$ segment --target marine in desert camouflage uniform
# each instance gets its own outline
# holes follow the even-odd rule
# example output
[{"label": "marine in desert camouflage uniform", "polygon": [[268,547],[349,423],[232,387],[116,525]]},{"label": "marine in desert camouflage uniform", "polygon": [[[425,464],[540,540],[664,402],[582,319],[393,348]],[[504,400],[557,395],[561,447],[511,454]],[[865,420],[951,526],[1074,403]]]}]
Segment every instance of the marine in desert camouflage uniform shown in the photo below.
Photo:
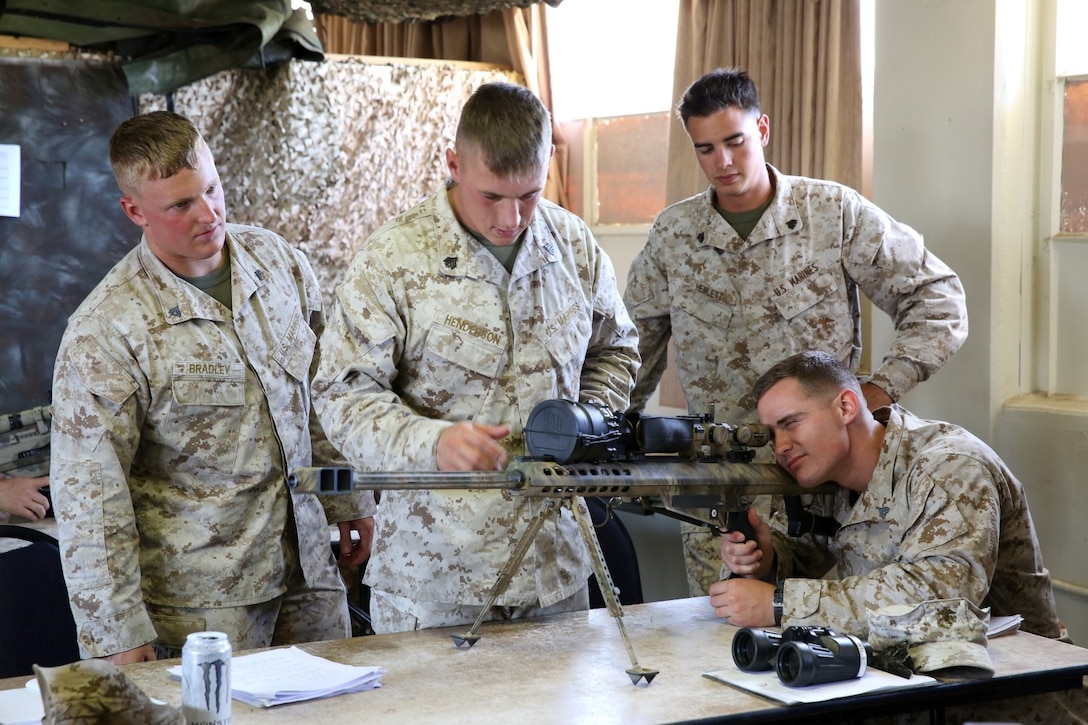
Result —
[{"label": "marine in desert camouflage uniform", "polygon": [[[804,352],[781,361],[760,377],[753,389],[761,421],[772,426],[778,462],[804,487],[835,480],[842,488],[829,503],[817,503],[812,512],[833,516],[842,526],[833,537],[787,537],[784,520],[777,513],[768,526],[750,512],[758,546],[737,533],[722,534],[721,558],[735,575],[711,586],[711,602],[717,615],[737,626],[769,626],[776,623],[774,596],[780,596],[780,621],[783,626],[821,625],[861,637],[868,636],[868,611],[895,604],[916,605],[929,600],[963,598],[997,616],[1022,614],[1021,629],[1037,635],[1069,641],[1067,631],[1057,616],[1050,574],[1044,566],[1023,486],[994,451],[966,430],[950,423],[921,419],[895,405],[870,413],[863,404],[859,385],[852,372],[826,352]],[[1088,723],[1088,690],[1075,690],[1002,700],[992,704],[948,708],[948,722]],[[929,715],[914,714],[863,721],[873,725],[929,723]],[[835,577],[821,580],[835,567]]]},{"label": "marine in desert camouflage uniform", "polygon": [[[755,407],[749,393],[757,375],[788,355],[807,349],[827,350],[857,373],[862,354],[860,291],[895,321],[896,335],[887,354],[862,388],[872,410],[898,399],[938,370],[967,338],[967,314],[963,288],[953,270],[926,249],[919,233],[894,219],[853,190],[833,182],[785,175],[765,162],[763,149],[769,139],[770,121],[760,111],[758,90],[743,71],[719,69],[698,80],[687,90],[677,109],[711,186],[705,192],[668,207],[655,220],[645,246],[631,265],[624,299],[637,326],[643,363],[632,397],[632,408],[640,411],[655,390],[666,367],[667,342],[674,340],[678,378],[690,412],[714,412],[718,420],[735,423],[752,421]],[[720,576],[719,540],[704,529],[684,524],[683,533],[690,593],[701,596]]]},{"label": "marine in desert camouflage uniform", "polygon": [[[754,390],[761,422],[772,427],[776,458],[804,488],[834,480],[840,489],[822,509],[818,498],[813,511],[833,516],[842,525],[834,536],[787,537],[784,519],[776,513],[769,526],[750,513],[757,540],[745,542],[739,531],[722,534],[722,559],[734,576],[710,587],[715,612],[737,626],[766,626],[776,624],[772,601],[777,583],[781,588],[781,625],[827,625],[846,633],[866,637],[868,610],[895,604],[917,604],[928,600],[964,598],[998,616],[1022,614],[1022,629],[1051,638],[1067,636],[1056,614],[1050,575],[1044,566],[1023,487],[999,457],[979,439],[954,424],[920,419],[895,404],[872,413],[865,407],[855,375],[827,352],[804,352],[781,361],[758,380]],[[820,579],[837,567],[835,579]]]},{"label": "marine in desert camouflage uniform", "polygon": [[[510,456],[525,454],[523,426],[534,406],[552,397],[593,402],[615,411],[626,410],[638,363],[636,334],[619,295],[613,267],[582,220],[541,198],[552,146],[548,113],[527,89],[497,82],[479,87],[463,110],[454,147],[445,156],[453,179],[446,188],[382,226],[363,244],[337,291],[336,309],[322,339],[323,357],[315,383],[315,401],[331,440],[357,468],[369,470],[501,470]],[[543,503],[494,491],[384,491],[377,512],[375,546],[364,580],[372,587],[371,612],[376,632],[472,623],[520,537]],[[589,556],[569,510],[547,519],[491,617],[514,617],[587,607]]]},{"label": "marine in desert camouflage uniform", "polygon": [[286,478],[294,467],[341,462],[321,431],[308,396],[324,317],[316,278],[304,256],[271,231],[226,223],[222,189],[209,149],[186,118],[159,111],[127,120],[113,135],[111,155],[126,214],[145,230],[142,241],[109,272],[71,317],[61,344],[54,373],[51,478],[65,575],[83,657],[108,657],[115,663],[154,659],[156,651],[175,654],[189,632],[208,628],[226,631],[237,649],[350,635],[344,587],[330,551],[328,521],[340,522],[342,535],[360,531],[360,549],[341,548],[344,561],[364,559],[372,534],[374,499],[368,492],[323,501],[289,491]]}]

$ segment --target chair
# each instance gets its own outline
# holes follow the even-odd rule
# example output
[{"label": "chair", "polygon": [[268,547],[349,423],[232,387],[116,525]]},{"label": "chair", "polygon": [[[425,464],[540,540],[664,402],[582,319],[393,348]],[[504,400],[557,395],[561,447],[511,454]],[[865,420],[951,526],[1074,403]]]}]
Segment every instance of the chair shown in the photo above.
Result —
[{"label": "chair", "polygon": [[[607,504],[603,499],[589,496],[585,500],[608,568],[614,584],[619,590],[618,598],[621,605],[640,604],[644,602],[636,551],[631,537],[626,527],[616,515],[609,516]],[[591,608],[602,608],[606,606],[595,577],[591,575],[589,590]]]},{"label": "chair", "polygon": [[0,678],[33,674],[32,665],[52,666],[65,665],[80,659],[75,625],[62,572],[59,547],[55,538],[44,532],[18,525],[0,525],[0,538],[13,538],[31,542],[25,546],[0,553]]}]

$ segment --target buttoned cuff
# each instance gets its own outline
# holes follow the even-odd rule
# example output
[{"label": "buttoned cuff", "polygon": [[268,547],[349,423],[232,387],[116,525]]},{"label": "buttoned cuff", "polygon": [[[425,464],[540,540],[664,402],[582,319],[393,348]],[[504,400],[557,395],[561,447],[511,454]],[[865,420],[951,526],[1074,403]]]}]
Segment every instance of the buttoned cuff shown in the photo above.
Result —
[{"label": "buttoned cuff", "polygon": [[157,633],[143,603],[107,618],[86,620],[80,624],[77,636],[81,658],[104,657],[133,649],[154,641],[157,637]]},{"label": "buttoned cuff", "polygon": [[889,395],[893,402],[897,402],[914,388],[920,380],[917,367],[913,363],[897,358],[886,358],[878,370],[862,382],[869,382],[879,387]]}]

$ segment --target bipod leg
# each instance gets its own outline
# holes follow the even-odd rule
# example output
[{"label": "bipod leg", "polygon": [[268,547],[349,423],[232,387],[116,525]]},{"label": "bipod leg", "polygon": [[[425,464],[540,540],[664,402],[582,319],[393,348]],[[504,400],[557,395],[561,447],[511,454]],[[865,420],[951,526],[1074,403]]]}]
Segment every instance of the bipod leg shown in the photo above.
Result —
[{"label": "bipod leg", "polygon": [[480,637],[477,632],[484,619],[500,595],[505,591],[517,570],[533,540],[539,531],[545,519],[556,511],[556,503],[554,499],[544,499],[541,504],[539,512],[529,525],[489,593],[488,599],[471,628],[468,632],[462,635],[451,635],[457,648],[467,643],[470,648],[478,641]]},{"label": "bipod leg", "polygon": [[617,624],[631,662],[632,667],[626,670],[633,684],[637,685],[641,679],[645,679],[648,686],[658,674],[658,670],[647,668],[639,665],[631,642],[624,624],[622,608],[617,596],[615,586],[608,569],[586,505],[583,499],[579,497],[569,504],[587,545],[596,579],[609,612]]}]

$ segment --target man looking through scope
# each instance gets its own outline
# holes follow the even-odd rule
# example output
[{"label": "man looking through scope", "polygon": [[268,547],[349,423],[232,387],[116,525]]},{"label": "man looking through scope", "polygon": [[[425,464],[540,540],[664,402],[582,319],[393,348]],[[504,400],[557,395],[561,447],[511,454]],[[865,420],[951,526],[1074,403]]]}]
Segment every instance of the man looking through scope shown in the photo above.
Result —
[{"label": "man looking through scope", "polygon": [[[746,542],[738,532],[722,534],[721,560],[733,575],[711,586],[711,601],[716,615],[737,626],[821,625],[859,636],[867,635],[866,609],[935,599],[964,598],[996,615],[1022,614],[1025,631],[1052,638],[1067,636],[1056,614],[1049,572],[1045,569],[1023,488],[1010,470],[988,446],[964,429],[950,423],[920,419],[896,405],[869,412],[854,374],[830,354],[807,351],[782,360],[761,376],[753,390],[761,422],[772,428],[776,460],[803,488],[833,482],[839,487],[831,502],[814,501],[813,507],[842,524],[834,536],[787,537],[778,514],[766,523],[752,510],[748,512],[756,540]],[[819,579],[837,566],[838,579]]]}]

